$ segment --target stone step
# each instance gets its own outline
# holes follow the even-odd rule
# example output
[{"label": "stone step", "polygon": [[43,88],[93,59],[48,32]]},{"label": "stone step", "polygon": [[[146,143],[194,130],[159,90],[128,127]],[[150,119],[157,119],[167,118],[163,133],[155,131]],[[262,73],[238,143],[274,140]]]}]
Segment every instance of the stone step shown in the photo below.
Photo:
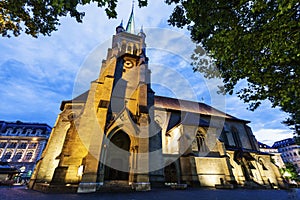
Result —
[{"label": "stone step", "polygon": [[116,180],[112,181],[105,181],[103,186],[99,187],[98,191],[101,192],[122,192],[133,191],[132,187],[130,186],[128,181]]}]

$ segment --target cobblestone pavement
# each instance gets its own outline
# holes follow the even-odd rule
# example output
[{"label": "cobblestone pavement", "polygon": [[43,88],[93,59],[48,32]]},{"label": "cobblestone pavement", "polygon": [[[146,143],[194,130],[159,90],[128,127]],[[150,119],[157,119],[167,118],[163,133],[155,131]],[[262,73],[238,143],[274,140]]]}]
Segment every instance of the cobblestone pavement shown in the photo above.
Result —
[{"label": "cobblestone pavement", "polygon": [[174,190],[166,188],[155,188],[150,191],[146,192],[103,192],[84,194],[47,194],[27,189],[24,187],[0,187],[0,200],[69,200],[94,200],[99,199],[104,200],[108,199],[137,200],[145,200],[152,199],[157,200],[162,199],[175,200],[179,199],[190,200],[192,199],[197,200],[204,200],[208,199],[219,200],[236,200],[234,199],[243,200],[300,200],[300,189],[284,190],[253,190],[239,189],[229,190],[193,188],[189,188],[185,190]]}]

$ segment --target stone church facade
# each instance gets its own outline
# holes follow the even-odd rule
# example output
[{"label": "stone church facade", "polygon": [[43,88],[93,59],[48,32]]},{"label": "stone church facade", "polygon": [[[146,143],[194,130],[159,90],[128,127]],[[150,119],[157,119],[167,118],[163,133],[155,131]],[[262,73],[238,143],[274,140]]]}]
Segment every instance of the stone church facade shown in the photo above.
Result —
[{"label": "stone church facade", "polygon": [[102,62],[100,73],[98,78],[92,82],[88,91],[71,100],[62,102],[61,109],[46,148],[32,175],[29,185],[32,189],[45,191],[70,190],[80,193],[93,192],[108,187],[129,187],[138,191],[151,189],[151,187],[167,185],[174,186],[225,187],[243,186],[272,187],[285,187],[277,166],[273,164],[269,154],[260,152],[255,138],[247,121],[236,118],[202,103],[157,96],[151,88],[151,72],[148,66],[148,59],[146,55],[145,33],[141,30],[138,34],[133,34],[133,13],[126,28],[121,25],[116,28],[116,33],[113,37],[112,47],[108,49],[106,60]]}]

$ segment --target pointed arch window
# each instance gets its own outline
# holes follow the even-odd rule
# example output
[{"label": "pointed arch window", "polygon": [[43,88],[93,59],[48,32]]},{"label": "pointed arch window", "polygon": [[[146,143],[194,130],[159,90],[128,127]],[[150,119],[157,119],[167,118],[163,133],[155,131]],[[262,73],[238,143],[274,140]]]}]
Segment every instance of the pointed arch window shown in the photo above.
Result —
[{"label": "pointed arch window", "polygon": [[131,44],[128,44],[127,51],[127,53],[132,53],[132,48]]},{"label": "pointed arch window", "polygon": [[232,127],[231,130],[234,141],[236,147],[242,147],[242,145],[238,131],[235,127]]},{"label": "pointed arch window", "polygon": [[206,138],[205,133],[204,133],[200,130],[198,130],[196,134],[196,136],[193,142],[192,147],[193,151],[204,152],[210,151],[209,150],[206,143]]},{"label": "pointed arch window", "polygon": [[121,52],[124,53],[126,52],[126,43],[127,42],[123,41],[121,47]]}]

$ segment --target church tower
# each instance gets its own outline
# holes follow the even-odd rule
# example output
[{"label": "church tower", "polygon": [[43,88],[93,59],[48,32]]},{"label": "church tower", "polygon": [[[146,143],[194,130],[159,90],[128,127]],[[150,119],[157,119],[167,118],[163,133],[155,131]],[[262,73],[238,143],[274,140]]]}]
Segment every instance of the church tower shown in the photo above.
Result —
[{"label": "church tower", "polygon": [[62,112],[59,114],[47,146],[35,170],[28,187],[38,190],[56,190],[62,188],[76,191],[80,193],[93,192],[111,183],[130,186],[137,190],[150,190],[149,169],[149,154],[151,150],[150,139],[154,135],[153,114],[154,96],[150,83],[150,71],[148,67],[148,60],[146,53],[145,34],[142,28],[138,34],[134,34],[134,18],[132,9],[128,23],[125,30],[122,22],[116,29],[116,33],[113,37],[112,46],[108,50],[106,59],[102,61],[99,77],[91,83],[90,89],[86,92],[70,101],[63,101],[61,107]]}]

